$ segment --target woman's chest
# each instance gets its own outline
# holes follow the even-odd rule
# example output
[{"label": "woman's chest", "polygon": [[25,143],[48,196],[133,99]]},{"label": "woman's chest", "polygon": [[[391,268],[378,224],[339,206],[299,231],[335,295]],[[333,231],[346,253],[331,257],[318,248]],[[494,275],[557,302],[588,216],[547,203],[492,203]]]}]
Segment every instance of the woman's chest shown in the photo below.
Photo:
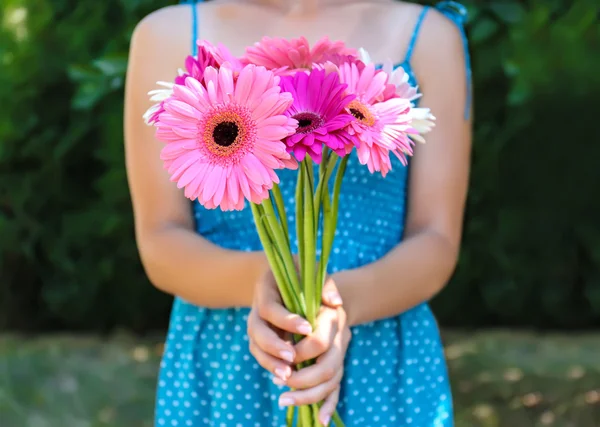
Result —
[{"label": "woman's chest", "polygon": [[[365,244],[392,245],[398,242],[403,231],[406,209],[408,167],[403,166],[395,157],[392,161],[392,170],[383,178],[380,173],[370,173],[366,166],[360,164],[355,153],[351,153],[342,186],[339,202],[339,210],[336,245],[345,245],[345,242],[360,245]],[[223,212],[219,210],[207,210],[195,202],[195,214],[199,233],[216,242],[226,246],[231,243],[235,249],[253,248],[258,242],[254,227],[252,212],[247,205],[242,211]],[[279,170],[278,174],[280,181],[280,188],[283,195],[292,243],[295,238],[295,190],[298,172],[290,170]]]},{"label": "woman's chest", "polygon": [[372,57],[399,62],[403,59],[404,49],[410,35],[408,25],[402,25],[396,13],[390,13],[389,4],[354,3],[327,8],[313,14],[292,11],[284,14],[264,8],[242,3],[222,4],[212,4],[208,3],[198,8],[197,26],[198,38],[207,40],[214,43],[222,43],[235,55],[242,55],[246,47],[265,37],[297,38],[303,36],[312,44],[326,35],[330,40],[339,40],[345,42],[348,47],[366,49]]}]

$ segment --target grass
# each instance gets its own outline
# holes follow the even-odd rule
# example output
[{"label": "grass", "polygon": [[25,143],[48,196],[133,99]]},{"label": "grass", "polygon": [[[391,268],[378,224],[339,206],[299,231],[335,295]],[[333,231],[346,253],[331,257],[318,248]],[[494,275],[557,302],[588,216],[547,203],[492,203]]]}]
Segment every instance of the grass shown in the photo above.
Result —
[{"label": "grass", "polygon": [[[600,335],[539,335],[498,331],[478,332],[448,332],[444,334],[447,356],[453,382],[457,427],[593,427],[600,426]],[[0,336],[0,426],[5,427],[143,427],[152,425],[153,402],[157,367],[162,348],[158,341],[137,342],[129,337],[119,336],[106,340],[85,337],[49,336],[36,338]]]},{"label": "grass", "polygon": [[473,333],[445,333],[446,352],[454,391],[457,427],[537,427],[545,426],[568,427],[600,427],[600,335],[542,335],[496,331]]}]

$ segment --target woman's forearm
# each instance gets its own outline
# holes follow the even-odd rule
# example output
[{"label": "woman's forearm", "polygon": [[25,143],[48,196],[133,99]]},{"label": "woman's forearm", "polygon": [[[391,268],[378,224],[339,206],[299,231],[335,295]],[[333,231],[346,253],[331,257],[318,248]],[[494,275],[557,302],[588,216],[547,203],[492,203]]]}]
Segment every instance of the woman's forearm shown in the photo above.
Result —
[{"label": "woman's forearm", "polygon": [[224,249],[212,243],[193,232],[182,227],[172,226],[151,233],[138,239],[138,245],[144,267],[149,278],[156,287],[196,305],[213,308],[246,307],[251,305],[255,285],[268,267],[267,261],[263,252],[247,252]]},{"label": "woman's forearm", "polygon": [[435,232],[424,231],[406,239],[383,258],[374,263],[352,270],[343,271],[332,275],[341,294],[351,325],[356,325],[397,315],[431,298],[441,290],[450,277],[456,265],[457,251],[443,236]]}]

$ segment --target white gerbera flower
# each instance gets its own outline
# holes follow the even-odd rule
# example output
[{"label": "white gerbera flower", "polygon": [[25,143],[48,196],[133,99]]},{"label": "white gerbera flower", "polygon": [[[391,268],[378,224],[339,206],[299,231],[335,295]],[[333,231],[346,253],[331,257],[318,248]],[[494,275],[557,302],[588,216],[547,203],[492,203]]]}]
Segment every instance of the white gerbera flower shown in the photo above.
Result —
[{"label": "white gerbera flower", "polygon": [[156,113],[160,111],[162,107],[162,102],[168,98],[173,94],[173,89],[174,83],[160,81],[156,84],[164,88],[153,90],[147,93],[149,94],[151,102],[152,101],[156,103],[148,109],[143,116],[145,123],[149,125],[153,123],[156,118]]},{"label": "white gerbera flower", "polygon": [[418,131],[418,134],[410,134],[411,138],[416,141],[421,143],[425,143],[425,139],[421,136],[430,132],[435,126],[435,122],[436,118],[431,114],[430,109],[426,108],[411,108],[410,113],[412,120],[411,125],[414,129]]}]

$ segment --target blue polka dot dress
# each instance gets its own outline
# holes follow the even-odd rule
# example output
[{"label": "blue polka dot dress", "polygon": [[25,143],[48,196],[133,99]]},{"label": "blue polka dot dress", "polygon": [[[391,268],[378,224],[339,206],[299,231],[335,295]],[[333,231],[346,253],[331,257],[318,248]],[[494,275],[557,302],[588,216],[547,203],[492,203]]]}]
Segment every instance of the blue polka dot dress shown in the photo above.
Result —
[{"label": "blue polka dot dress", "polygon": [[[272,375],[257,364],[249,352],[246,325],[249,309],[209,309],[196,306],[176,297],[174,304],[159,377],[155,418],[155,426],[184,427],[212,426],[235,427],[285,427],[285,409],[278,407],[278,397],[285,389],[271,383]],[[398,316],[354,327],[345,362],[345,372],[338,409],[347,426],[379,426],[449,427],[453,425],[452,400],[442,345],[436,321],[428,305],[424,303]],[[359,164],[356,155],[352,154],[349,160],[340,198],[340,214],[334,249],[330,262],[330,272],[354,268],[373,262],[382,257],[402,240],[405,217],[408,168],[403,166],[393,157],[393,169],[384,180],[380,174],[370,174],[365,166]],[[223,247],[244,251],[260,251],[261,245],[254,228],[250,208],[235,213],[204,209],[197,202],[194,206],[198,234]],[[290,222],[290,231],[294,230],[294,192],[296,179],[294,171],[285,171],[279,174]],[[455,3],[445,2],[437,7],[460,26],[465,12]],[[423,16],[428,12],[425,8],[418,23],[403,66],[412,76],[409,60]]]}]

